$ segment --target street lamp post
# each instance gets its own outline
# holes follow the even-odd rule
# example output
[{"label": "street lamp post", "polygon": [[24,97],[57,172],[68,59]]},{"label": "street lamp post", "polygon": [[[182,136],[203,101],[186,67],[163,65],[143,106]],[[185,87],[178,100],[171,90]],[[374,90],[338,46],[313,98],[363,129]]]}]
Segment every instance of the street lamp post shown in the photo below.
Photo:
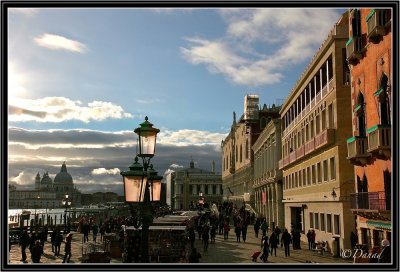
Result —
[{"label": "street lamp post", "polygon": [[[153,212],[151,204],[153,202],[160,201],[161,187],[161,183],[162,177],[157,175],[157,172],[155,171],[150,163],[151,158],[154,156],[156,143],[156,137],[160,130],[153,127],[146,115],[145,121],[137,128],[133,131],[138,135],[139,151],[134,162],[129,168],[130,170],[120,172],[123,177],[125,197],[125,202],[129,204],[133,221],[133,226],[137,229],[141,228],[141,263],[149,262],[149,247],[148,243],[149,237],[149,229],[150,225],[153,221]],[[142,166],[138,161],[138,157],[142,158]],[[137,204],[139,209],[135,209],[134,204]],[[128,256],[130,253],[130,249],[127,250]],[[128,257],[128,261],[130,261],[130,257]]]},{"label": "street lamp post", "polygon": [[70,207],[72,203],[70,198],[68,194],[66,194],[64,199],[62,201],[63,206],[65,207],[64,216],[64,233],[66,233],[67,229],[67,213],[68,207]]}]

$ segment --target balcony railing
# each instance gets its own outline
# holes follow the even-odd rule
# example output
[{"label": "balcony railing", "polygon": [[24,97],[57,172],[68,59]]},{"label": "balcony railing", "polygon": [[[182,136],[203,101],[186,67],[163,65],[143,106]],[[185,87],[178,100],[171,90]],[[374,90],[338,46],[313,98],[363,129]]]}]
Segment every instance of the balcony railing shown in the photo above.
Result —
[{"label": "balcony railing", "polygon": [[351,208],[354,209],[373,210],[377,210],[381,211],[390,210],[390,196],[387,196],[384,191],[381,191],[377,192],[365,192],[350,194]]},{"label": "balcony railing", "polygon": [[362,54],[361,52],[362,46],[362,42],[361,37],[353,36],[347,41],[346,45],[346,49],[347,59],[350,64],[354,64],[358,62],[358,60],[362,58]]},{"label": "balcony railing", "polygon": [[388,17],[388,11],[383,9],[373,9],[367,17],[366,19],[367,23],[367,32],[368,40],[372,42],[376,42],[380,37],[386,35],[386,24],[389,18]]},{"label": "balcony railing", "polygon": [[334,140],[334,129],[327,129],[319,133],[315,138],[315,149],[316,149],[327,144],[329,144],[333,142]]},{"label": "balcony railing", "polygon": [[290,153],[289,156],[289,163],[291,163],[295,161],[296,159],[296,152],[294,151]]},{"label": "balcony railing", "polygon": [[315,147],[315,141],[313,137],[312,139],[305,143],[305,154],[308,154],[314,151]]},{"label": "balcony railing", "polygon": [[302,158],[305,154],[305,146],[303,145],[297,149],[296,150],[296,159],[298,159]]},{"label": "balcony railing", "polygon": [[368,149],[367,151],[374,154],[374,155],[387,157],[388,159],[391,155],[391,129],[390,125],[377,125],[367,130],[368,134]]},{"label": "balcony railing", "polygon": [[349,159],[352,164],[357,165],[364,165],[367,163],[367,159],[370,155],[367,151],[368,142],[366,137],[355,136],[348,139],[347,142],[348,155],[347,159]]}]

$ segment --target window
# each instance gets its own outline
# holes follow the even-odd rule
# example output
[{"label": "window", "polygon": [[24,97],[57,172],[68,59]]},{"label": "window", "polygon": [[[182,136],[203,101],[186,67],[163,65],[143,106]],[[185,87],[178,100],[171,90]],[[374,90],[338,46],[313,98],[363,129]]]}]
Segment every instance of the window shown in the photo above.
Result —
[{"label": "window", "polygon": [[317,136],[320,132],[320,118],[319,113],[316,117],[316,134]]},{"label": "window", "polygon": [[310,228],[314,228],[314,215],[311,211],[309,214],[310,220]]},{"label": "window", "polygon": [[330,158],[330,170],[331,180],[335,180],[336,178],[336,170],[335,161],[335,157],[331,157],[333,158]]},{"label": "window", "polygon": [[245,158],[248,159],[249,157],[249,147],[248,140],[246,140],[246,147]]},{"label": "window", "polygon": [[316,213],[313,215],[315,216],[314,219],[314,227],[315,229],[319,229],[319,215],[320,214]]},{"label": "window", "polygon": [[310,125],[310,136],[311,138],[314,137],[314,120],[311,120]]},{"label": "window", "polygon": [[317,163],[316,170],[317,179],[318,183],[322,182],[322,174],[321,163]]},{"label": "window", "polygon": [[325,215],[327,216],[326,229],[327,232],[332,233],[332,215],[330,214]]},{"label": "window", "polygon": [[384,73],[380,81],[380,88],[378,91],[379,93],[378,97],[379,105],[379,109],[380,123],[385,125],[390,124],[390,104],[388,94],[387,95],[388,89],[388,79],[387,77]]},{"label": "window", "polygon": [[240,162],[242,162],[242,145],[240,145]]},{"label": "window", "polygon": [[339,215],[334,215],[334,233],[338,235],[340,234],[340,219]]},{"label": "window", "polygon": [[306,186],[306,179],[307,181],[306,174],[306,169],[301,170],[303,171],[303,186]]},{"label": "window", "polygon": [[322,180],[327,181],[328,179],[328,160],[324,160],[323,163],[323,175],[324,179]]},{"label": "window", "polygon": [[321,114],[322,128],[323,132],[326,128],[326,110],[324,109]]},{"label": "window", "polygon": [[334,128],[334,111],[333,113],[334,107],[333,109],[333,104],[330,104],[328,107],[329,123],[329,128]]},{"label": "window", "polygon": [[357,119],[357,124],[358,132],[359,136],[364,137],[366,136],[365,119],[365,108],[364,97],[361,91],[360,90],[357,99],[356,111]]},{"label": "window", "polygon": [[306,171],[307,169],[307,185],[311,185],[311,179],[312,181],[311,176],[311,168],[309,167],[307,167]]},{"label": "window", "polygon": [[320,215],[320,223],[321,223],[320,227],[321,231],[325,231],[325,215],[326,214],[322,213]]},{"label": "window", "polygon": [[316,184],[316,178],[315,165],[312,165],[312,183],[315,184]]},{"label": "window", "polygon": [[310,125],[306,124],[306,130],[305,128],[306,134],[306,141],[310,140],[309,139],[309,126]]}]

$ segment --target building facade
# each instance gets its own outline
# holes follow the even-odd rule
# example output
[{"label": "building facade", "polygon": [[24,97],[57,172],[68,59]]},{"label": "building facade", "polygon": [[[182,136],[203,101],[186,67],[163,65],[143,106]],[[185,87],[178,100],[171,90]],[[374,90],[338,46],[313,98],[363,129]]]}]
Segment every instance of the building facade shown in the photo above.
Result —
[{"label": "building facade", "polygon": [[272,230],[276,226],[284,227],[284,208],[282,200],[283,196],[282,177],[282,171],[279,170],[278,163],[281,158],[281,122],[279,117],[270,121],[264,129],[257,140],[252,147],[254,154],[254,176],[253,187],[255,199],[255,209],[261,216],[266,218],[268,225]]},{"label": "building facade", "polygon": [[328,241],[329,248],[334,255],[339,256],[341,250],[350,248],[350,233],[355,230],[355,219],[350,210],[349,194],[354,192],[353,179],[353,168],[346,158],[347,151],[346,142],[346,134],[351,132],[351,121],[349,117],[351,104],[350,99],[349,72],[346,60],[346,43],[348,39],[348,15],[346,11],[341,17],[330,32],[327,39],[322,44],[290,93],[281,109],[282,127],[282,158],[279,162],[279,169],[283,170],[283,199],[285,210],[285,226],[289,231],[293,228],[305,233],[310,229],[314,229],[316,233],[316,241]]},{"label": "building facade", "polygon": [[391,193],[392,187],[391,182],[392,170],[391,147],[392,99],[391,91],[392,81],[392,52],[391,11],[386,9],[354,9],[350,11],[349,25],[349,39],[347,43],[347,56],[351,71],[352,133],[352,137],[347,140],[348,152],[348,159],[354,165],[355,173],[354,178],[355,192],[351,197],[351,206],[353,214],[357,216],[358,243],[367,245],[370,249],[380,245],[383,239],[391,240],[392,225],[391,220]]},{"label": "building facade", "polygon": [[268,108],[265,104],[261,110],[259,107],[259,97],[256,95],[246,95],[244,101],[244,113],[238,122],[236,120],[236,114],[233,115],[233,121],[230,132],[226,138],[221,142],[222,158],[222,181],[225,201],[233,202],[237,207],[241,207],[245,199],[246,194],[250,195],[250,204],[254,210],[254,194],[253,190],[254,172],[254,153],[252,149],[261,132],[270,120],[279,117],[279,108],[274,105]]},{"label": "building facade", "polygon": [[48,172],[44,172],[42,178],[38,172],[35,178],[35,190],[18,190],[15,186],[9,193],[9,208],[13,209],[14,208],[59,208],[63,207],[62,201],[67,193],[72,203],[72,207],[81,207],[81,192],[74,186],[72,177],[68,172],[65,162],[64,162],[59,173],[55,176],[54,181],[49,176]]},{"label": "building facade", "polygon": [[196,206],[200,198],[200,191],[202,194],[202,198],[205,203],[222,203],[222,184],[221,175],[215,173],[215,163],[213,162],[211,171],[200,169],[195,167],[193,160],[190,163],[190,167],[170,173],[170,183],[174,188],[170,191],[172,194],[172,208],[180,210],[188,210]]}]

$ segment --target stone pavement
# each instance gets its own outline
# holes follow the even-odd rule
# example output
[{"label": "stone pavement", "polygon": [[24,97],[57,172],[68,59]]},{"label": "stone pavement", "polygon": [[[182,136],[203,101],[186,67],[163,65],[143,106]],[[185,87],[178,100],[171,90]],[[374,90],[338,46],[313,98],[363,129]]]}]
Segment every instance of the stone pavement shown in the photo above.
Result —
[{"label": "stone pavement", "polygon": [[[73,234],[71,250],[72,255],[69,263],[82,263],[82,256],[87,252],[91,252],[93,249],[92,235],[89,235],[90,243],[82,243],[83,239],[83,234],[79,233],[72,232]],[[64,249],[65,243],[63,242],[60,249],[60,256],[54,256],[54,255],[50,241],[50,237],[48,237],[48,242],[45,243],[44,248],[44,253],[41,258],[41,263],[50,264],[57,264],[63,262],[64,254]],[[13,244],[9,253],[8,264],[23,264],[21,260],[22,252],[21,254],[21,249],[18,244]],[[100,234],[97,237],[96,250],[103,250],[102,242],[100,240]],[[31,256],[28,247],[26,250],[27,259],[25,263],[27,264],[32,263]],[[115,259],[111,259],[111,262],[121,262],[121,260]]]},{"label": "stone pavement", "polygon": [[[223,236],[217,234],[215,244],[209,244],[208,252],[203,252],[203,248],[202,241],[198,240],[198,235],[196,232],[196,237],[195,246],[202,255],[200,263],[246,263],[256,265],[263,264],[258,257],[257,263],[252,262],[251,256],[254,251],[260,250],[261,238],[255,238],[253,230],[253,226],[249,226],[247,238],[246,242],[236,243],[236,237],[233,231],[230,232],[229,239],[224,241]],[[316,252],[308,250],[308,246],[303,242],[301,244],[302,250],[292,250],[291,246],[290,257],[285,257],[283,248],[277,248],[277,257],[269,255],[268,263],[282,263],[286,264],[295,263],[306,263],[306,261],[317,263],[352,263],[352,259],[335,258],[327,254],[322,255]],[[87,246],[93,243],[82,243],[82,234],[78,233],[74,233],[72,243],[72,255],[70,263],[82,263],[82,255],[92,250]],[[46,242],[44,248],[44,253],[41,258],[41,263],[54,264],[62,263],[64,255],[64,243],[61,244],[60,256],[55,257],[51,249],[51,242]],[[8,263],[13,264],[22,264],[21,257],[21,248],[16,244],[11,246]],[[29,249],[26,249],[27,259],[26,264],[32,263],[30,255]],[[111,263],[120,263],[122,259],[111,259]],[[97,243],[98,250],[103,248],[101,242]],[[98,241],[100,241],[100,236],[97,237]],[[93,238],[89,235],[90,241]]]},{"label": "stone pavement", "polygon": [[[209,244],[208,251],[204,253],[202,241],[198,240],[198,235],[196,232],[196,237],[195,246],[202,255],[200,262],[203,263],[246,263],[258,265],[252,261],[251,255],[256,251],[261,251],[261,234],[260,238],[256,238],[253,230],[253,226],[249,226],[247,236],[246,242],[241,241],[240,243],[236,242],[236,236],[231,229],[228,240],[224,240],[222,235],[217,234],[215,244]],[[307,261],[313,263],[326,263],[337,264],[342,263],[346,264],[354,262],[352,259],[336,258],[327,253],[321,254],[317,252],[308,250],[308,246],[305,242],[301,242],[302,250],[294,250],[290,246],[290,257],[285,257],[284,249],[279,246],[277,250],[277,257],[269,255],[268,263],[281,263],[285,264],[296,263],[306,263]],[[258,257],[257,262],[259,264],[263,264],[261,260]]]}]

